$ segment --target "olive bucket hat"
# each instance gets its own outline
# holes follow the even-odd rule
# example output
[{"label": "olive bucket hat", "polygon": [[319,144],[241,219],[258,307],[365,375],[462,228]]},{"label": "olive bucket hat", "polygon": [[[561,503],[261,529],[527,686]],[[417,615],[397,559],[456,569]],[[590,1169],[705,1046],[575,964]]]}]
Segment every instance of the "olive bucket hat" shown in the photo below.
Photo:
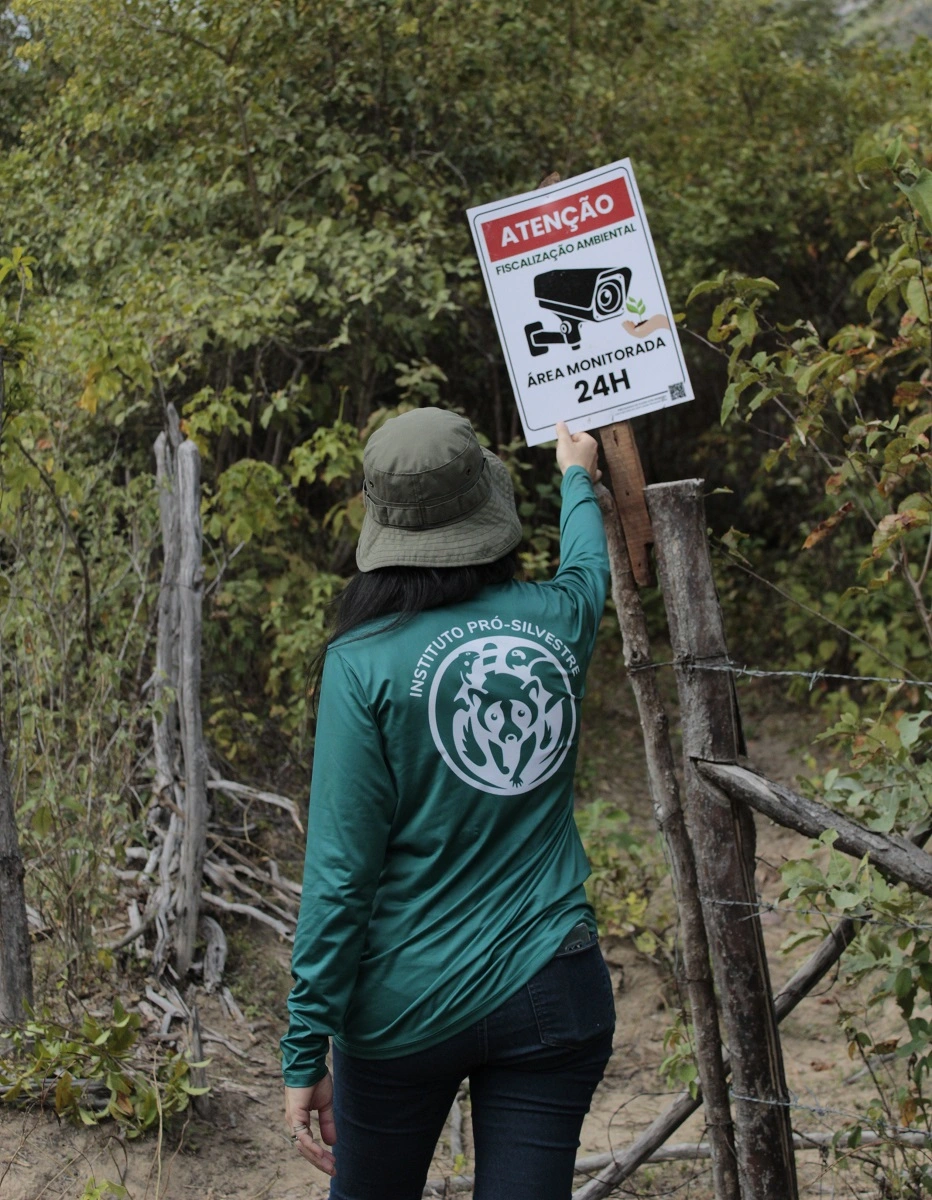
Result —
[{"label": "olive bucket hat", "polygon": [[388,420],[368,441],[363,458],[365,515],[356,557],[360,572],[391,566],[450,567],[491,563],[515,548],[523,537],[510,477],[502,461],[480,446],[469,420],[446,410],[426,407]]}]

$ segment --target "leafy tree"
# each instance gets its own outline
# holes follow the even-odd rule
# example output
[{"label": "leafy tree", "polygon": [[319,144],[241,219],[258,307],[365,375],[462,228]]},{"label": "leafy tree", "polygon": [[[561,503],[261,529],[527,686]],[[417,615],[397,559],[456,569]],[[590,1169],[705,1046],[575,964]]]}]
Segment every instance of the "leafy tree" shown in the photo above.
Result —
[{"label": "leafy tree", "polygon": [[[207,460],[208,522],[218,565],[210,634],[232,670],[220,685],[226,694],[259,671],[284,712],[295,714],[307,655],[321,635],[321,607],[349,565],[359,516],[359,439],[395,405],[443,400],[463,409],[503,448],[517,433],[516,417],[463,215],[466,205],[535,184],[554,165],[567,175],[629,153],[636,163],[675,303],[695,280],[725,265],[777,274],[787,310],[845,306],[847,271],[838,251],[865,220],[865,199],[846,158],[859,133],[921,86],[909,63],[867,47],[840,44],[830,3],[633,3],[580,0],[567,10],[540,3],[302,2],[161,3],[154,0],[26,0],[18,8],[17,82],[30,87],[30,107],[0,165],[0,199],[11,238],[29,245],[38,259],[34,320],[43,331],[33,379],[90,457],[144,473],[165,400],[175,402]],[[647,459],[669,458],[672,427],[660,416],[642,436]],[[695,359],[702,401],[688,418],[704,425],[719,376]],[[538,470],[528,477],[537,525],[552,525]],[[533,553],[546,554],[549,542],[538,533]],[[526,452],[515,462],[542,463],[541,455]]]}]

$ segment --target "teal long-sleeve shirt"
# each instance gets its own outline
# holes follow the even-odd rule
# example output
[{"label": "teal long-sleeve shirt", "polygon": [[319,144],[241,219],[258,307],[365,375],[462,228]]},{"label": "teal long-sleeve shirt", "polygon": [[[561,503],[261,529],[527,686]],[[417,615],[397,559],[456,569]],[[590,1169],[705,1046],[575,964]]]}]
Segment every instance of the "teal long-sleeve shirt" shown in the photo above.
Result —
[{"label": "teal long-sleeve shirt", "polygon": [[323,671],[312,777],[303,894],[293,953],[289,1028],[281,1043],[285,1084],[308,1087],[324,1076],[329,1038],[357,1058],[389,1058],[416,1052],[466,1028],[501,1004],[546,963],[578,920],[595,926],[582,886],[590,871],[573,819],[573,783],[584,682],[605,600],[608,566],[602,521],[587,472],[572,466],[563,477],[559,569],[549,583],[511,583],[485,588],[470,601],[424,612],[395,629],[356,631],[330,646]]}]

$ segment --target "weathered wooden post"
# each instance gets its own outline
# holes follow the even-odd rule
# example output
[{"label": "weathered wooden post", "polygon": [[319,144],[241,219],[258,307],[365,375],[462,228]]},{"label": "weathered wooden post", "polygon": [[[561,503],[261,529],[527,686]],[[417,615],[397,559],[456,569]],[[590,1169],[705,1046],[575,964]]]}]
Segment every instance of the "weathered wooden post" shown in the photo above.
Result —
[{"label": "weathered wooden post", "polygon": [[[207,759],[200,708],[202,591],[203,578],[200,506],[200,455],[193,441],[182,440],[177,413],[172,405],[167,406],[168,430],[158,436],[155,447],[163,553],[153,685],[160,708],[153,722],[155,769],[154,789],[159,806],[154,809],[157,838],[161,840],[158,889],[153,899],[157,934],[152,966],[158,971],[173,949],[178,972],[184,976],[191,964],[198,927],[203,868],[206,855],[207,795]],[[158,830],[158,814],[162,805],[170,813],[167,830]]]},{"label": "weathered wooden post", "polygon": [[[6,748],[2,733],[2,714],[0,714],[0,1024],[16,1024],[25,1018],[25,1004],[33,1004],[32,963],[24,889],[24,867],[17,832],[13,793],[6,760]],[[5,416],[5,385],[3,347],[0,345],[0,430]]]},{"label": "weathered wooden post", "polygon": [[[655,817],[668,848],[677,905],[682,924],[682,947],[685,981],[695,1035],[697,1063],[708,1125],[716,1200],[739,1200],[740,1194],[726,1072],[724,1067],[707,937],[699,895],[695,862],[681,803],[666,714],[653,669],[646,620],[614,502],[605,488],[598,484],[596,490],[605,525],[611,569],[613,598],[623,639],[624,659],[637,704],[644,740],[650,790]],[[591,1196],[606,1194],[592,1187]],[[633,455],[638,452],[631,437]]]},{"label": "weathered wooden post", "polygon": [[649,486],[645,494],[655,534],[658,572],[667,612],[680,701],[688,821],[725,1032],[730,1046],[737,1156],[742,1200],[795,1200],[798,1195],[787,1090],[754,882],[755,828],[751,810],[728,799],[701,777],[695,762],[735,762],[742,739],[721,614],[715,590],[708,547],[701,479]]},{"label": "weathered wooden post", "polygon": [[153,721],[153,737],[155,761],[155,792],[160,797],[167,788],[170,800],[175,771],[177,708],[179,605],[178,588],[178,574],[181,544],[174,455],[181,441],[177,415],[173,406],[169,406],[169,431],[160,433],[155,443],[156,474],[158,489],[163,558],[158,605],[154,694],[160,711]]},{"label": "weathered wooden post", "polygon": [[187,439],[179,447],[176,456],[176,474],[181,542],[178,581],[180,628],[178,676],[178,709],[185,776],[184,822],[181,845],[180,876],[177,898],[176,967],[182,976],[188,971],[193,957],[198,924],[204,859],[206,855],[207,799],[207,759],[204,745],[200,702],[202,595],[203,576],[200,507],[200,455],[193,442]]},{"label": "weathered wooden post", "polygon": [[25,1018],[25,1005],[33,1002],[33,988],[31,954],[24,890],[24,866],[18,841],[12,788],[6,763],[6,747],[0,732],[0,1026],[17,1024]]}]

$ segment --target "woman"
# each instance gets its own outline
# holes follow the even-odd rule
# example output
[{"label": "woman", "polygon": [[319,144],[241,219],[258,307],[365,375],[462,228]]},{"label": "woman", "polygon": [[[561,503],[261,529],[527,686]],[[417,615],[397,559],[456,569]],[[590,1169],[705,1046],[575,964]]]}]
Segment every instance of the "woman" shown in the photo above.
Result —
[{"label": "woman", "polygon": [[[476,1164],[475,1200],[567,1200],[580,1128],[611,1051],[614,1016],[611,988],[582,884],[590,871],[573,820],[573,774],[578,746],[579,703],[605,599],[608,572],[603,527],[591,484],[599,478],[595,439],[558,425],[557,462],[563,473],[560,568],[548,584],[513,580],[521,531],[508,472],[496,456],[481,448],[467,419],[436,408],[394,417],[369,439],[364,456],[366,512],[357,555],[359,571],[342,596],[321,679],[302,905],[294,948],[289,1030],[282,1040],[287,1126],[302,1156],[332,1177],[330,1200],[415,1200],[420,1197],[438,1137],[462,1080],[469,1077]],[[325,1065],[330,1036],[333,1044],[333,1083]],[[316,1112],[321,1137],[310,1130]]]}]

